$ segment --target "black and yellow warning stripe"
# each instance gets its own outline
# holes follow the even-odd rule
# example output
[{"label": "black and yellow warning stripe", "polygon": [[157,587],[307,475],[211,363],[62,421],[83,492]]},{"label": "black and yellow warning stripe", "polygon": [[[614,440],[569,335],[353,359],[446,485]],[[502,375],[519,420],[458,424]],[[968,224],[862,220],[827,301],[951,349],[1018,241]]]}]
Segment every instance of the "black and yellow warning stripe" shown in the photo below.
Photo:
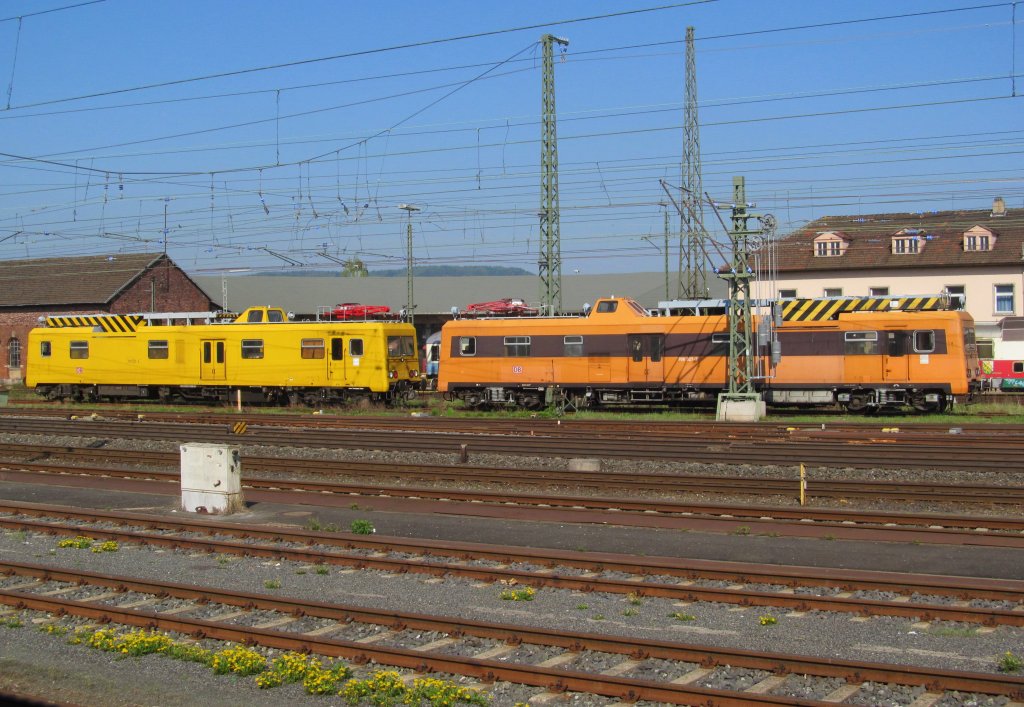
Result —
[{"label": "black and yellow warning stripe", "polygon": [[890,311],[931,311],[945,309],[949,306],[946,298],[939,296],[921,296],[917,297],[881,297],[822,299],[801,299],[782,301],[783,321],[818,321],[834,319],[841,314],[851,312]]},{"label": "black and yellow warning stripe", "polygon": [[122,315],[110,314],[108,315],[78,315],[52,316],[46,318],[46,325],[50,327],[99,327],[104,331],[110,333],[127,333],[136,331],[145,320],[144,316],[136,315]]}]

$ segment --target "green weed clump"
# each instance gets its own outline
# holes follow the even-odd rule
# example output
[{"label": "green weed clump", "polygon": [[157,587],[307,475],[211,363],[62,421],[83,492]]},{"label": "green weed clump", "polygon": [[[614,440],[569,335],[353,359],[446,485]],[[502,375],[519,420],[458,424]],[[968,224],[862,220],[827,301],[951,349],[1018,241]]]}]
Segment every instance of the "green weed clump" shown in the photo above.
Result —
[{"label": "green weed clump", "polygon": [[531,587],[526,587],[522,589],[506,589],[501,592],[500,597],[502,600],[517,601],[532,601],[537,591]]},{"label": "green weed clump", "polygon": [[78,536],[74,538],[66,538],[58,542],[58,548],[88,549],[93,545],[93,540],[85,536]]},{"label": "green weed clump", "polygon": [[998,670],[1001,672],[1008,673],[1020,671],[1024,666],[1024,659],[1016,655],[1007,650],[998,662]]},{"label": "green weed clump", "polygon": [[375,529],[372,523],[367,520],[360,519],[352,521],[350,528],[352,533],[357,534],[366,535],[375,533]]},{"label": "green weed clump", "polygon": [[372,704],[377,705],[420,705],[425,703],[434,707],[451,707],[457,704],[465,704],[486,707],[491,700],[486,694],[434,678],[417,678],[409,685],[404,684],[399,674],[393,671],[379,671],[367,680],[349,680],[339,694],[350,705]]}]

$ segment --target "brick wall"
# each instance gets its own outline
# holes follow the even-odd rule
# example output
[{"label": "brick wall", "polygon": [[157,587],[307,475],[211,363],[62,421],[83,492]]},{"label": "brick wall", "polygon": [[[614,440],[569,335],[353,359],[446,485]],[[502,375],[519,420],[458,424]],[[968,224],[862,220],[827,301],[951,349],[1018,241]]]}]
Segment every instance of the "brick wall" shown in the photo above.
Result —
[{"label": "brick wall", "polygon": [[145,273],[113,302],[110,311],[117,313],[154,312],[210,311],[215,308],[214,304],[177,266],[164,262]]}]

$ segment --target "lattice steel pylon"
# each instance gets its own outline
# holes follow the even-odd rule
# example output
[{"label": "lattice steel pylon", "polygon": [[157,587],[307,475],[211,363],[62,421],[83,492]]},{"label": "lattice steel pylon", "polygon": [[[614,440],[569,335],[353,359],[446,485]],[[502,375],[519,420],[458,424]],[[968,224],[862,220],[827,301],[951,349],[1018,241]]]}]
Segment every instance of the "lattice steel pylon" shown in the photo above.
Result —
[{"label": "lattice steel pylon", "polygon": [[744,177],[733,177],[732,229],[729,234],[732,242],[733,258],[729,271],[719,275],[729,284],[728,317],[729,331],[728,394],[732,396],[756,395],[753,384],[755,350],[750,295],[750,284],[754,275],[749,263],[750,256],[749,237],[761,232],[747,230],[747,221],[752,216],[747,213]]},{"label": "lattice steel pylon", "polygon": [[558,170],[557,137],[554,79],[553,45],[557,43],[566,48],[569,43],[567,39],[545,34],[541,39],[543,50],[542,112],[541,121],[541,196],[540,213],[540,257],[538,262],[542,303],[550,314],[562,310],[559,197],[558,190]]},{"label": "lattice steel pylon", "polygon": [[701,170],[701,162],[694,41],[694,26],[686,29],[684,121],[681,181],[683,206],[680,215],[678,286],[677,293],[679,298],[699,299],[708,296],[707,277],[707,258],[705,244],[706,233],[703,227],[703,192]]}]

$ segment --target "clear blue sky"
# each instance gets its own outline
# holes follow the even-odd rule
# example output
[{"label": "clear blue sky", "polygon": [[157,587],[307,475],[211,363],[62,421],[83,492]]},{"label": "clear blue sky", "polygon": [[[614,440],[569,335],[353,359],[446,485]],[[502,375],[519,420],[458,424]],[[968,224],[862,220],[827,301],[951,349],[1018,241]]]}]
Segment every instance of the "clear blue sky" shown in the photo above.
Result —
[{"label": "clear blue sky", "polygon": [[[749,199],[778,218],[781,234],[821,215],[990,207],[993,196],[1004,196],[1010,209],[1024,209],[1024,36],[1013,36],[1014,3],[973,0],[832,1],[808,0],[723,0],[564,24],[545,23],[657,7],[643,0],[536,2],[153,1],[111,0],[35,15],[85,0],[6,0],[0,14],[0,166],[0,260],[163,249],[190,272],[213,273],[239,268],[338,268],[331,260],[359,256],[372,270],[404,267],[406,214],[399,204],[418,205],[413,221],[416,263],[513,265],[537,272],[541,81],[539,37],[548,30],[571,41],[556,67],[563,273],[661,271],[664,196],[659,178],[678,186],[682,144],[685,27],[695,26],[704,187],[713,197],[728,200],[732,175],[745,175]],[[204,80],[182,80],[359,52],[370,53]],[[490,32],[489,36],[386,51],[390,47]],[[1016,6],[1016,35],[1024,35],[1024,2]],[[716,237],[723,235],[709,209],[706,218]]]}]

